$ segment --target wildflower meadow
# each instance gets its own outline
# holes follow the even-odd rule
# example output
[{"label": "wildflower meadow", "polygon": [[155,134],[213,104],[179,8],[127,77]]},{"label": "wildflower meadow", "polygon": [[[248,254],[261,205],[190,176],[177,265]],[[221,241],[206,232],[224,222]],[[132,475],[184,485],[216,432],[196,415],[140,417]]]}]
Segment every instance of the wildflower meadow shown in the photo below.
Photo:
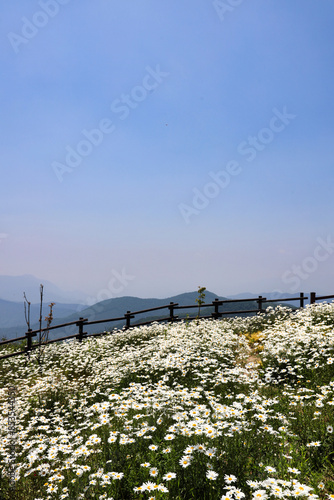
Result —
[{"label": "wildflower meadow", "polygon": [[[59,342],[45,346],[40,359],[37,351],[0,361],[0,499],[5,500],[79,499],[110,500],[196,499],[205,500],[296,498],[317,499],[334,498],[334,304],[321,303],[295,311],[280,307],[252,317],[215,320],[198,320],[136,327],[77,342],[73,341]],[[9,386],[15,386],[15,461],[13,465],[8,423],[11,410],[8,394]],[[7,354],[18,347],[5,346],[0,353]],[[15,473],[15,479],[10,473],[11,466]]]}]

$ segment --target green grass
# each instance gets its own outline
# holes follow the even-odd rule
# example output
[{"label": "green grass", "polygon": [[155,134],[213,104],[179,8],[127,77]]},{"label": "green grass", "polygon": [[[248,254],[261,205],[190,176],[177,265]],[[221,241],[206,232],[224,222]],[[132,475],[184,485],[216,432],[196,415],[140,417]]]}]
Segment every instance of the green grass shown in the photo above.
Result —
[{"label": "green grass", "polygon": [[[44,349],[41,367],[37,361],[37,352],[0,361],[0,461],[0,499],[41,499],[161,499],[292,498],[334,498],[334,331],[334,306],[321,304],[294,313],[279,307],[270,314],[253,317],[161,325],[157,324],[84,341],[53,344]],[[16,473],[15,490],[11,489],[8,467],[10,436],[8,429],[8,388],[14,384],[18,394],[15,402],[16,432]],[[11,347],[4,348],[2,352],[10,352]]]}]

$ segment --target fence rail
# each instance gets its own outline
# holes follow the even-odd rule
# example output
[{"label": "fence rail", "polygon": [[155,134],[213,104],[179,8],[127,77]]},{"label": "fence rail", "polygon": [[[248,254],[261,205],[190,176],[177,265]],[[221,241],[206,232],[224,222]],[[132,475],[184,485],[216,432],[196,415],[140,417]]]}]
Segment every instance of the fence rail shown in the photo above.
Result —
[{"label": "fence rail", "polygon": [[[302,291],[298,297],[293,297],[273,299],[268,299],[262,296],[256,298],[240,299],[230,299],[222,300],[216,299],[208,304],[201,304],[200,308],[213,308],[211,315],[200,315],[184,318],[180,318],[173,313],[178,310],[198,308],[200,304],[190,305],[181,305],[171,302],[166,305],[132,312],[128,311],[121,317],[90,321],[86,318],[80,317],[78,320],[35,330],[29,329],[24,336],[13,339],[1,341],[0,346],[19,341],[26,340],[27,344],[24,350],[2,356],[0,356],[0,360],[23,354],[26,354],[40,346],[76,338],[80,342],[84,339],[108,334],[111,332],[103,332],[88,334],[84,331],[84,327],[90,325],[120,321],[125,321],[124,330],[128,329],[132,327],[142,326],[150,324],[154,322],[176,322],[186,319],[190,321],[197,319],[218,319],[225,315],[240,315],[254,313],[264,313],[263,305],[269,303],[279,303],[284,302],[299,301],[299,307],[303,308],[308,297]],[[78,333],[41,343],[33,344],[32,339],[43,332],[67,327],[72,325],[78,326]],[[164,309],[168,309],[170,314],[166,317],[153,319],[131,325],[131,321],[136,315]],[[249,302],[257,302],[258,306],[257,309],[230,311],[219,310],[220,307],[223,308],[224,304],[235,303],[246,303]],[[310,292],[310,304],[314,304],[318,300],[334,299],[334,295],[320,296],[316,296],[316,292]]]},{"label": "fence rail", "polygon": [[313,304],[317,302],[315,301],[321,300],[334,299],[334,295],[318,296],[317,297],[315,292],[311,292],[310,295],[310,304]]}]

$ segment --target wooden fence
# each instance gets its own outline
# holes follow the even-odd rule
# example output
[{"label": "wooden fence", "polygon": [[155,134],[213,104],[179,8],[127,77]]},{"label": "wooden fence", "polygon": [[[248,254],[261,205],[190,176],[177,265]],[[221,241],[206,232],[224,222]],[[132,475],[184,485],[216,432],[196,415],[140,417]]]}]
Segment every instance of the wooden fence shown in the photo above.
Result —
[{"label": "wooden fence", "polygon": [[[81,317],[75,321],[36,330],[29,329],[24,336],[0,342],[0,346],[11,343],[26,340],[27,344],[24,350],[2,356],[0,356],[0,360],[19,355],[26,354],[40,346],[71,339],[76,339],[80,342],[86,338],[111,334],[107,332],[88,334],[83,330],[85,326],[90,325],[123,321],[125,322],[124,329],[128,329],[135,326],[141,326],[150,324],[154,322],[173,322],[185,320],[206,319],[216,319],[220,318],[224,315],[240,315],[254,313],[264,313],[263,304],[299,301],[299,307],[303,309],[304,303],[308,298],[302,291],[298,297],[273,299],[267,299],[261,295],[256,298],[220,300],[216,299],[208,304],[201,304],[201,309],[206,308],[213,308],[211,315],[202,315],[184,318],[180,318],[173,313],[178,310],[199,308],[199,304],[182,306],[177,303],[171,302],[167,305],[152,308],[133,312],[128,311],[121,317],[90,321],[86,318]],[[32,339],[43,332],[64,328],[75,324],[78,328],[78,333],[41,343],[33,343]],[[169,315],[162,318],[155,318],[145,322],[131,324],[131,321],[136,315],[164,309],[169,309]],[[247,302],[257,302],[257,309],[231,311],[223,311],[224,304],[235,303],[244,303]],[[310,305],[319,300],[333,299],[334,295],[322,296],[316,296],[316,292],[310,292]]]}]

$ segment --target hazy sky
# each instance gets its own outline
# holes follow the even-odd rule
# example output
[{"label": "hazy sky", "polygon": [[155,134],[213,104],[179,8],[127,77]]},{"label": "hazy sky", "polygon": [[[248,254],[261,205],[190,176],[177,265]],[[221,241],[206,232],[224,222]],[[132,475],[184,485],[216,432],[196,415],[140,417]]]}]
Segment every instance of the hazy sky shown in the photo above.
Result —
[{"label": "hazy sky", "polygon": [[115,296],[165,297],[204,286],[219,295],[269,291],[334,293],[333,158],[334,0],[39,0],[13,0],[3,3],[0,16],[1,94],[0,275],[32,274],[66,289],[79,289],[99,299]]}]

